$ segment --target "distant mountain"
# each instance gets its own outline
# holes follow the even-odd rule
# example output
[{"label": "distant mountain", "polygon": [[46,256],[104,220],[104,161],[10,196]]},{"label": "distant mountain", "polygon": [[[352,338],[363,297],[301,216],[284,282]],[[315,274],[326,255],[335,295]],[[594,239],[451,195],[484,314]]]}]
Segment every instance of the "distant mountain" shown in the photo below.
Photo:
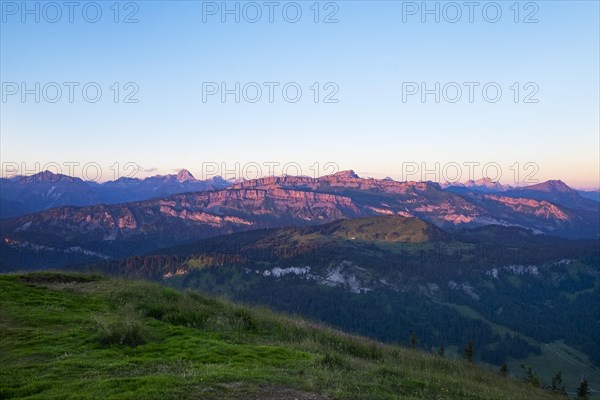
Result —
[{"label": "distant mountain", "polygon": [[549,180],[544,182],[536,184],[522,188],[522,190],[538,191],[542,192],[553,193],[575,193],[576,191],[568,186],[563,181],[559,180]]},{"label": "distant mountain", "polygon": [[550,180],[548,181],[526,187],[514,188],[503,193],[503,195],[511,197],[523,197],[538,200],[542,200],[550,202],[557,205],[566,207],[570,209],[586,211],[591,211],[584,216],[593,219],[595,214],[600,212],[600,203],[591,199],[583,197],[577,190],[573,189],[560,180]]},{"label": "distant mountain", "polygon": [[[114,205],[98,205],[82,207],[65,206],[19,217],[0,221],[3,245],[8,248],[3,254],[10,259],[12,264],[27,267],[51,266],[49,259],[57,266],[73,263],[69,256],[73,247],[84,249],[91,258],[118,258],[180,243],[188,242],[222,234],[262,228],[313,224],[360,216],[360,210],[348,197],[297,190],[276,189],[267,191],[251,189],[225,189],[218,191],[210,191],[178,194],[168,197]],[[45,253],[60,254],[59,256],[39,256],[38,250]],[[31,257],[23,256],[30,253],[38,255]]]},{"label": "distant mountain", "polygon": [[489,178],[482,178],[478,180],[470,180],[465,183],[465,187],[467,187],[475,190],[491,192],[503,191],[507,190],[512,187],[508,185],[499,184],[501,183],[494,181]]},{"label": "distant mountain", "polygon": [[228,187],[231,183],[219,177],[204,181],[196,180],[189,171],[184,169],[175,175],[156,176],[142,179],[124,177],[116,180],[103,183],[87,181],[77,178],[45,171],[29,176],[19,176],[8,179],[4,178],[0,179],[0,218],[9,218],[61,206],[83,206],[101,204],[114,204],[167,196],[178,193],[220,189]]},{"label": "distant mountain", "polygon": [[600,202],[600,190],[595,190],[585,191],[582,190],[578,191],[579,195],[585,198],[597,201],[598,202]]},{"label": "distant mountain", "polygon": [[510,198],[531,199],[541,201],[545,201],[554,205],[577,211],[581,218],[588,219],[597,219],[600,214],[600,205],[597,199],[600,198],[600,194],[593,192],[581,192],[571,188],[561,180],[551,180],[530,186],[520,187],[512,187],[508,185],[503,185],[485,178],[477,181],[469,181],[464,184],[455,183],[442,185],[446,191],[469,197],[477,197],[477,193],[495,194],[497,198]]},{"label": "distant mountain", "polygon": [[193,175],[188,170],[184,169],[183,169],[179,171],[176,176],[177,181],[181,182],[192,181],[197,181]]},{"label": "distant mountain", "polygon": [[79,205],[99,203],[103,201],[102,195],[96,190],[95,185],[80,179],[60,174],[55,174],[49,171],[44,171],[34,175],[0,179],[0,218],[7,218],[69,204]]},{"label": "distant mountain", "polygon": [[[314,179],[306,177],[273,177],[251,180],[234,185],[230,188],[254,188],[264,190],[271,190],[276,188],[295,189],[324,192],[348,197],[361,209],[361,216],[381,214],[392,214],[417,217],[433,223],[441,228],[449,228],[461,226],[481,226],[490,224],[528,227],[538,232],[573,237],[598,237],[599,223],[598,218],[589,218],[595,213],[600,216],[600,209],[573,210],[567,209],[543,199],[528,198],[525,192],[522,196],[507,196],[503,193],[470,190],[460,193],[455,193],[448,189],[444,189],[436,182],[402,182],[360,178],[352,171],[343,171],[336,174]],[[494,188],[499,186],[491,184]]]},{"label": "distant mountain", "polygon": [[498,182],[492,180],[488,178],[482,178],[478,180],[470,180],[464,183],[465,184],[456,182],[452,183],[447,182],[441,186],[447,190],[456,193],[470,193],[474,191],[481,192],[489,193],[496,192],[502,192],[510,189],[511,186],[502,184]]},{"label": "distant mountain", "polygon": [[187,169],[182,169],[177,174],[159,175],[146,178],[142,180],[138,179],[134,180],[130,179],[105,182],[101,186],[100,191],[104,192],[105,203],[112,204],[143,200],[171,195],[181,193],[223,189],[233,184],[218,176],[208,180],[197,180]]}]

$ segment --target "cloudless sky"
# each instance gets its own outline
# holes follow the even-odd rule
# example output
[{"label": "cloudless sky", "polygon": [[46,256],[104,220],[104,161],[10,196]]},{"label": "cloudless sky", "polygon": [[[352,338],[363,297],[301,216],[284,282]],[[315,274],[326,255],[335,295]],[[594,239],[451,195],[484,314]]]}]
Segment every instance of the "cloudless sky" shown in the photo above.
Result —
[{"label": "cloudless sky", "polygon": [[[305,175],[323,174],[326,162],[365,176],[439,180],[456,178],[451,162],[461,165],[461,181],[483,177],[483,164],[498,163],[503,183],[522,184],[558,178],[575,187],[598,187],[600,178],[599,75],[599,1],[479,2],[469,23],[469,8],[458,0],[461,16],[456,23],[456,8],[445,2],[427,2],[424,7],[441,10],[438,24],[433,14],[420,15],[424,2],[378,1],[296,2],[275,2],[272,24],[265,2],[147,1],[123,2],[97,1],[102,14],[97,23],[87,22],[95,17],[95,5],[77,1],[71,24],[66,6],[59,0],[62,17],[46,2],[1,2],[0,71],[2,84],[0,157],[4,166],[13,161],[32,170],[51,162],[98,163],[103,169],[102,180],[114,178],[108,166],[133,162],[141,166],[139,177],[187,168],[199,178],[210,161],[230,171],[253,162],[263,166],[268,162],[280,162],[274,173],[280,174],[284,163],[298,163]],[[228,94],[222,103],[220,93],[203,98],[203,82],[225,83],[229,89],[256,81],[262,88],[262,98],[255,104]],[[37,82],[62,84],[62,97],[55,103],[48,102],[41,88],[39,104],[32,93],[21,99],[21,84],[32,90]],[[430,93],[423,102],[419,93],[405,98],[408,81],[433,89],[440,82],[440,103]],[[93,81],[103,90],[100,100],[94,104],[83,99],[82,86]],[[282,95],[282,86],[293,81],[303,90],[298,103],[287,102]],[[485,101],[481,88],[491,81],[503,91],[497,102]],[[459,83],[463,96],[454,104],[455,86],[447,86],[446,98],[442,89],[449,82]],[[303,14],[297,23],[287,22],[282,13],[285,6],[290,20],[299,6]],[[235,15],[220,15],[223,7],[240,9],[240,23],[235,23]],[[272,104],[264,82],[277,82]],[[65,82],[77,82],[71,104]],[[38,23],[34,14],[23,14],[23,5],[40,12]],[[464,82],[475,82],[473,103]],[[246,20],[255,17],[257,3],[263,15],[255,24]],[[479,162],[472,177],[464,162]],[[136,89],[137,104],[123,102]],[[332,92],[337,104],[323,101]],[[255,88],[248,87],[247,97],[255,97]],[[494,167],[486,172],[492,179],[497,175]],[[497,7],[503,14],[492,24]],[[319,88],[318,103],[314,101],[316,81]],[[118,102],[114,103],[115,87],[119,88]],[[48,85],[47,98],[56,92]],[[319,172],[308,168],[319,162]],[[128,16],[139,22],[123,23]],[[324,23],[327,16],[339,22]],[[417,164],[417,174],[407,174]],[[432,172],[423,177],[423,166]],[[519,86],[519,102],[513,98]],[[318,23],[313,22],[319,8]]]}]

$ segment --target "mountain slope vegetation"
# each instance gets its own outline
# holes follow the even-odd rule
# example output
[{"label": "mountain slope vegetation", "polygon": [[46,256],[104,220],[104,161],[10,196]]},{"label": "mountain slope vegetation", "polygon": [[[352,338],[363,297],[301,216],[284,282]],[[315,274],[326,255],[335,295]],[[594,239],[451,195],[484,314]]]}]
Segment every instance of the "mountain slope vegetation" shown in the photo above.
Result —
[{"label": "mountain slope vegetation", "polygon": [[89,399],[101,398],[112,399],[138,398],[149,399],[313,399],[466,399],[475,400],[510,399],[536,400],[560,398],[520,381],[480,369],[466,362],[393,346],[342,333],[305,320],[287,317],[266,310],[232,304],[193,292],[183,293],[151,283],[108,279],[97,276],[59,273],[32,273],[0,276],[0,299],[2,303],[0,353],[0,398]]}]

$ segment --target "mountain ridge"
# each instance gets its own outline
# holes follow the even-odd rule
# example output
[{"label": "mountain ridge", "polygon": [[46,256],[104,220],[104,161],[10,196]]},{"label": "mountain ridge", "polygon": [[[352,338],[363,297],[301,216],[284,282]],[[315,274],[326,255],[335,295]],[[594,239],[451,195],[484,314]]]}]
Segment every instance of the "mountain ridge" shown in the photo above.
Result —
[{"label": "mountain ridge", "polygon": [[419,218],[445,230],[490,225],[518,226],[531,229],[535,232],[574,238],[581,237],[598,238],[600,205],[571,193],[550,193],[535,191],[517,192],[513,190],[496,193],[453,193],[432,182],[400,182],[357,177],[353,172],[344,172],[317,178],[291,176],[262,178],[240,182],[215,190],[191,191],[143,200],[113,204],[98,204],[86,206],[64,206],[0,221],[1,238],[11,251],[18,253],[26,247],[32,251],[36,246],[57,247],[71,246],[81,247],[83,251],[103,253],[102,249],[111,249],[124,243],[139,249],[123,256],[224,234],[256,229],[323,224],[337,220],[382,215],[394,215]]},{"label": "mountain ridge", "polygon": [[204,181],[195,179],[188,170],[182,169],[176,174],[151,176],[143,179],[128,177],[121,177],[115,180],[103,182],[88,181],[66,175],[54,173],[48,170],[27,176],[17,176],[9,179],[5,178],[0,179],[0,218],[11,218],[33,213],[60,206],[86,206],[102,204],[115,204],[146,200],[157,197],[163,197],[179,193],[201,191],[224,188],[232,184],[220,177],[214,177]]}]

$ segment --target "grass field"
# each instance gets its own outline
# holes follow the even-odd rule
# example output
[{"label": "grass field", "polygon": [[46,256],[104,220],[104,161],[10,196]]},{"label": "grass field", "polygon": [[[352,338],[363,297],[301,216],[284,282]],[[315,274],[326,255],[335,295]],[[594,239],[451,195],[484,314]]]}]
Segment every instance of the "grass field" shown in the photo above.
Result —
[{"label": "grass field", "polygon": [[506,399],[523,400],[560,398],[515,379],[506,378],[469,364],[341,333],[308,321],[276,314],[268,310],[237,305],[192,292],[181,293],[152,283],[102,278],[98,276],[51,273],[0,276],[1,323],[0,362],[0,398],[61,399],[306,399]]}]

